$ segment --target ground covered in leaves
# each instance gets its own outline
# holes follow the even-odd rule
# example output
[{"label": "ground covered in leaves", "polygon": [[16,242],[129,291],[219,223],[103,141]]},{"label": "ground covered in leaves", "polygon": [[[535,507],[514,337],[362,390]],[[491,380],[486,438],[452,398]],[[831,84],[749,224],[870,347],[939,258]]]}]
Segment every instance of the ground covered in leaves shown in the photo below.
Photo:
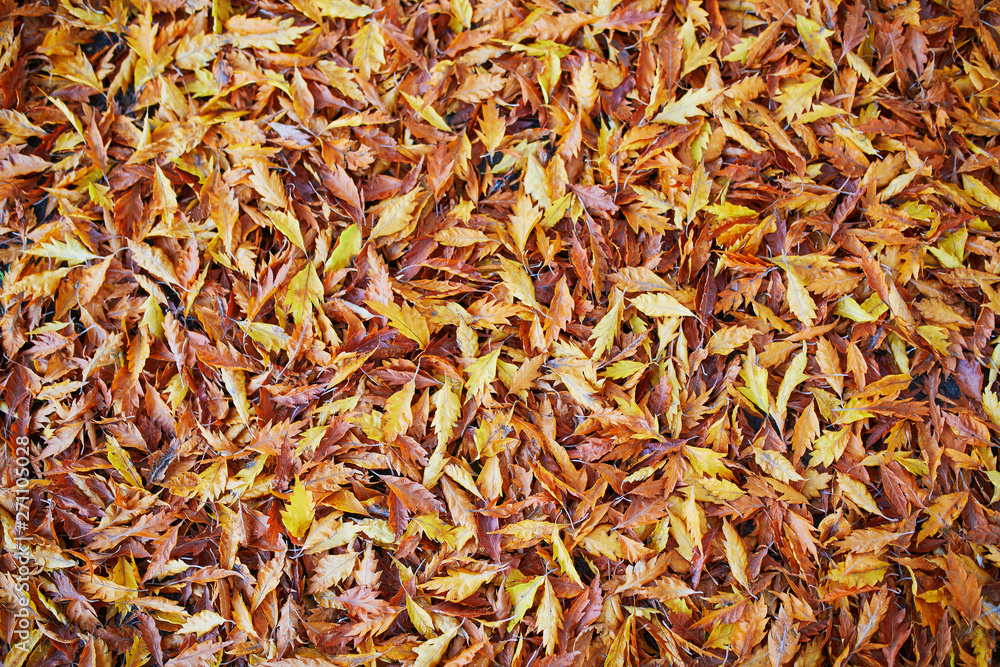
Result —
[{"label": "ground covered in leaves", "polygon": [[613,0],[377,0],[366,6],[347,0],[5,0],[0,18],[0,226],[3,454],[0,644],[4,667],[447,665],[546,667],[652,665],[991,665],[1000,621],[1000,544],[996,314],[1000,307],[1000,107],[998,1]]}]

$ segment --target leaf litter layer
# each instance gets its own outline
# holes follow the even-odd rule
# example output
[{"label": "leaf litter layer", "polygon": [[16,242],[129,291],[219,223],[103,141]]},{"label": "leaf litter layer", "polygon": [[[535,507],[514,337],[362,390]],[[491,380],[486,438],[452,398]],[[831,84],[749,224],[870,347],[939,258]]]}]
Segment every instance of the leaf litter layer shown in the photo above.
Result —
[{"label": "leaf litter layer", "polygon": [[319,667],[339,665],[876,665],[991,664],[997,642],[1000,562],[996,313],[1000,305],[1000,191],[998,2],[732,1],[421,2],[329,0],[71,0],[6,3],[0,28],[0,243],[5,441],[0,632],[5,667],[126,665]]}]

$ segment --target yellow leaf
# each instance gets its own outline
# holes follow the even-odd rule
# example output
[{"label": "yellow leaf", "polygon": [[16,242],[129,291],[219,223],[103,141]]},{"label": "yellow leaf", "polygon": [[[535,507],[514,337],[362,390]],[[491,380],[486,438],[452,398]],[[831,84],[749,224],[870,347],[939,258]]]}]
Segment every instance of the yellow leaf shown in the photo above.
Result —
[{"label": "yellow leaf", "polygon": [[304,239],[301,234],[300,224],[296,218],[282,211],[268,210],[266,214],[274,226],[297,247],[305,251]]},{"label": "yellow leaf", "polygon": [[624,293],[617,288],[613,288],[610,297],[610,304],[608,310],[595,327],[589,339],[595,341],[591,358],[595,360],[603,356],[606,351],[610,349],[619,331],[624,310]]},{"label": "yellow leaf", "polygon": [[462,227],[452,227],[435,233],[434,238],[439,244],[455,247],[466,247],[474,245],[478,243],[484,243],[490,240],[483,232]]},{"label": "yellow leaf", "polygon": [[700,163],[692,176],[691,190],[688,201],[686,223],[689,224],[694,220],[696,213],[706,206],[709,200],[712,181],[705,172],[704,163]]},{"label": "yellow leaf", "polygon": [[969,492],[958,492],[940,496],[932,505],[927,508],[928,518],[917,535],[917,545],[927,538],[935,535],[943,528],[948,528],[962,512],[969,499]]},{"label": "yellow leaf", "polygon": [[422,585],[425,589],[437,592],[443,592],[447,601],[452,602],[459,602],[471,596],[484,584],[492,580],[497,574],[493,571],[481,573],[463,569],[449,571],[448,576],[434,578]]},{"label": "yellow leaf", "polygon": [[226,22],[227,34],[236,48],[245,49],[255,48],[273,51],[279,51],[281,45],[291,45],[304,33],[310,30],[310,26],[295,26],[292,18],[282,20],[248,17],[242,14],[237,14],[230,17]]},{"label": "yellow leaf", "polygon": [[480,130],[476,131],[487,153],[493,153],[498,149],[505,135],[506,129],[506,123],[499,117],[499,113],[494,100],[490,99],[482,108],[482,114],[480,118]]},{"label": "yellow leaf", "polygon": [[434,632],[434,628],[433,619],[430,614],[419,605],[406,593],[406,605],[407,613],[416,630],[426,637],[430,637]]},{"label": "yellow leaf", "polygon": [[334,18],[356,19],[365,17],[373,13],[372,9],[368,7],[355,4],[349,0],[313,0],[327,17]]},{"label": "yellow leaf", "polygon": [[154,174],[152,200],[150,206],[150,211],[175,211],[178,207],[177,199],[170,180],[167,178],[158,165],[154,165],[155,169]]},{"label": "yellow leaf", "polygon": [[834,313],[860,323],[876,321],[877,317],[865,310],[853,297],[846,296],[838,301],[834,309]]},{"label": "yellow leaf", "polygon": [[27,251],[26,254],[65,262],[71,266],[99,258],[100,257],[92,253],[76,238],[71,238],[64,242],[55,240],[37,246]]},{"label": "yellow leaf", "polygon": [[598,88],[598,82],[595,69],[589,57],[582,62],[584,63],[574,72],[571,87],[574,97],[577,101],[580,108],[585,114],[592,109],[598,98],[599,93]]},{"label": "yellow leaf", "polygon": [[889,565],[884,561],[871,554],[860,554],[848,553],[842,563],[830,568],[825,580],[840,587],[851,588],[862,588],[876,585],[884,579]]},{"label": "yellow leaf", "polygon": [[466,382],[466,395],[482,399],[491,383],[496,377],[497,362],[499,358],[501,347],[497,347],[494,351],[478,359],[464,370],[468,378]]},{"label": "yellow leaf", "polygon": [[395,441],[398,436],[406,433],[413,421],[412,409],[411,405],[415,390],[415,383],[412,379],[399,391],[395,393],[386,401],[385,410],[385,423],[384,434],[386,442],[391,443]]},{"label": "yellow leaf", "polygon": [[438,447],[442,447],[452,440],[455,426],[462,412],[462,406],[460,398],[461,386],[456,392],[452,387],[452,382],[449,377],[445,376],[442,386],[435,395],[434,399],[435,415],[431,422],[437,434]]},{"label": "yellow leaf", "polygon": [[753,447],[755,462],[769,475],[786,484],[793,481],[803,481],[804,478],[797,472],[791,462],[783,455],[778,451],[764,450]]},{"label": "yellow leaf", "polygon": [[996,426],[1000,426],[1000,399],[997,394],[987,387],[983,393],[983,409]]},{"label": "yellow leaf", "polygon": [[674,125],[683,125],[688,123],[690,118],[708,115],[700,106],[709,103],[725,91],[721,89],[715,90],[704,87],[697,87],[690,90],[681,98],[668,104],[652,119],[652,123],[666,123]]},{"label": "yellow leaf", "polygon": [[512,214],[507,223],[507,229],[519,251],[523,253],[527,241],[533,229],[542,216],[541,212],[537,207],[532,205],[526,194],[522,190],[518,195]]},{"label": "yellow leaf", "polygon": [[807,327],[812,327],[816,314],[816,305],[797,272],[793,270],[786,270],[788,285],[786,291],[786,300],[790,311]]},{"label": "yellow leaf", "polygon": [[436,667],[443,657],[451,641],[458,633],[461,626],[457,625],[444,634],[436,638],[427,641],[414,649],[417,655],[417,659],[413,663],[413,667]]},{"label": "yellow leaf", "polygon": [[742,539],[727,519],[723,525],[723,530],[725,538],[724,545],[725,555],[731,571],[735,580],[745,588],[743,589],[749,590],[749,582],[747,576],[748,555]]},{"label": "yellow leaf", "polygon": [[634,622],[634,613],[629,615],[625,622],[619,629],[608,649],[607,656],[605,660],[604,667],[624,667],[626,654],[630,645],[630,641]]},{"label": "yellow leaf", "polygon": [[463,29],[470,29],[473,16],[473,9],[470,0],[450,0],[451,14]]},{"label": "yellow leaf", "polygon": [[151,247],[147,244],[126,239],[129,248],[133,259],[140,267],[155,277],[174,285],[182,286],[174,267],[167,255],[159,247]]},{"label": "yellow leaf", "polygon": [[414,341],[422,348],[426,348],[430,341],[430,333],[427,319],[417,310],[404,302],[402,306],[397,306],[393,301],[386,304],[370,301],[366,301],[367,306],[379,314],[388,318],[391,325],[397,329],[400,333]]},{"label": "yellow leaf", "polygon": [[324,291],[323,284],[320,280],[314,264],[310,262],[293,277],[289,283],[283,299],[284,306],[295,318],[295,322],[300,322],[310,317],[313,305],[319,310],[322,306],[322,298]]},{"label": "yellow leaf", "polygon": [[538,79],[544,99],[548,104],[549,96],[557,84],[562,73],[560,56],[555,49],[547,49],[542,56],[544,67]]},{"label": "yellow leaf", "polygon": [[849,443],[850,435],[850,428],[845,428],[841,430],[826,430],[812,443],[812,454],[809,465],[813,467],[820,465],[831,466],[840,459]]},{"label": "yellow leaf", "polygon": [[417,201],[423,191],[419,186],[414,188],[404,195],[394,198],[381,208],[378,221],[370,236],[370,240],[393,235],[404,231],[416,224],[413,214],[418,202]]},{"label": "yellow leaf", "polygon": [[456,327],[456,339],[462,356],[470,358],[479,357],[479,344],[478,335],[473,328],[461,320]]},{"label": "yellow leaf", "polygon": [[943,355],[947,355],[951,343],[948,330],[938,326],[930,325],[923,325],[916,327],[916,332],[936,350]]},{"label": "yellow leaf", "polygon": [[966,191],[970,196],[981,204],[996,211],[1000,211],[1000,197],[979,180],[967,174],[963,174],[963,182]]},{"label": "yellow leaf", "polygon": [[285,507],[281,512],[282,521],[291,535],[298,539],[303,537],[313,521],[315,513],[315,504],[311,493],[305,487],[300,479],[296,477],[295,485]]},{"label": "yellow leaf", "polygon": [[355,33],[353,44],[355,51],[352,64],[357,68],[364,79],[368,79],[373,69],[376,69],[385,63],[384,51],[385,41],[381,28],[375,22],[367,22]]},{"label": "yellow leaf", "polygon": [[805,371],[808,358],[807,351],[804,343],[802,351],[794,357],[784,374],[776,398],[777,422],[784,425],[787,411],[787,404],[795,387],[811,377]]},{"label": "yellow leaf", "polygon": [[725,466],[726,455],[708,448],[689,445],[683,445],[682,450],[695,475],[700,477],[705,475],[731,477],[732,473]]},{"label": "yellow leaf", "polygon": [[810,76],[803,82],[791,84],[782,87],[781,93],[775,96],[775,100],[779,103],[779,114],[776,120],[794,120],[810,108],[817,93],[821,90],[824,78],[815,76]]},{"label": "yellow leaf", "polygon": [[108,336],[95,351],[91,353],[89,361],[83,372],[83,379],[86,380],[94,370],[107,366],[114,362],[123,340],[123,334],[117,332]]},{"label": "yellow leaf", "polygon": [[541,632],[547,655],[554,654],[558,634],[563,625],[562,608],[547,577],[545,577],[543,595],[535,619],[535,630]]},{"label": "yellow leaf", "polygon": [[746,494],[739,486],[729,480],[712,478],[706,477],[696,482],[705,495],[696,497],[701,502],[726,503],[741,497]]},{"label": "yellow leaf", "polygon": [[712,335],[705,350],[708,355],[715,354],[725,356],[749,342],[752,338],[760,332],[748,326],[736,326],[717,329]]},{"label": "yellow leaf", "polygon": [[349,577],[353,571],[358,556],[358,552],[350,552],[343,554],[328,554],[319,559],[309,580],[308,594],[320,593],[328,589],[333,585],[343,581]]},{"label": "yellow leaf", "polygon": [[837,472],[837,478],[838,484],[845,497],[860,508],[873,514],[883,516],[873,498],[863,482],[843,473]]},{"label": "yellow leaf", "polygon": [[409,105],[425,120],[432,126],[445,132],[452,132],[451,128],[440,114],[430,105],[425,103],[421,100],[401,91],[402,95]]},{"label": "yellow leaf", "polygon": [[273,352],[286,349],[290,337],[280,326],[263,323],[240,321],[242,322],[238,322],[244,332],[268,351]]},{"label": "yellow leaf", "polygon": [[203,610],[191,616],[177,631],[177,634],[191,634],[202,635],[218,626],[227,622],[225,618],[216,612],[209,610]]},{"label": "yellow leaf", "polygon": [[558,563],[563,573],[572,581],[581,586],[584,585],[574,565],[572,556],[560,537],[558,526],[553,526],[551,539],[553,547],[553,555]]},{"label": "yellow leaf", "polygon": [[107,457],[112,466],[122,475],[127,483],[136,488],[143,488],[144,484],[133,464],[129,455],[125,449],[121,447],[117,440],[112,435],[106,435],[106,441]]},{"label": "yellow leaf", "polygon": [[661,292],[662,293],[646,293],[631,299],[632,302],[641,312],[650,317],[675,317],[694,316],[694,313],[684,306],[675,298],[669,294]]},{"label": "yellow leaf", "polygon": [[355,256],[359,253],[361,245],[361,232],[357,224],[352,224],[339,235],[337,243],[326,262],[324,269],[325,272],[334,272],[342,269],[348,267]]},{"label": "yellow leaf", "polygon": [[528,610],[533,606],[536,593],[545,581],[547,577],[539,576],[529,579],[520,579],[520,573],[516,571],[506,579],[505,587],[510,598],[513,608],[508,626],[508,631],[513,630],[523,619]]},{"label": "yellow leaf", "polygon": [[738,388],[738,391],[755,405],[766,415],[770,414],[770,408],[771,398],[767,387],[768,375],[767,370],[756,363],[756,356],[751,345],[750,354],[745,357],[740,377],[744,380],[746,386]]},{"label": "yellow leaf", "polygon": [[534,290],[534,284],[531,278],[521,264],[503,257],[499,257],[502,267],[499,272],[506,286],[513,296],[535,310],[542,311],[543,309],[536,300]]},{"label": "yellow leaf", "polygon": [[289,206],[282,181],[276,172],[270,171],[267,164],[263,160],[255,159],[250,161],[251,173],[248,178],[253,186],[263,197],[264,202],[278,209],[285,209]]},{"label": "yellow leaf", "polygon": [[250,407],[245,388],[245,378],[242,370],[228,367],[224,367],[220,370],[227,390],[232,398],[237,411],[244,424],[249,426],[250,420],[249,407]]},{"label": "yellow leaf", "polygon": [[545,170],[534,155],[529,155],[525,166],[523,180],[524,191],[528,194],[544,209],[549,209],[552,205],[548,187],[548,182]]},{"label": "yellow leaf", "polygon": [[796,15],[796,27],[806,51],[814,58],[827,65],[832,69],[837,69],[827,38],[833,31],[821,29],[820,25],[805,16]]}]

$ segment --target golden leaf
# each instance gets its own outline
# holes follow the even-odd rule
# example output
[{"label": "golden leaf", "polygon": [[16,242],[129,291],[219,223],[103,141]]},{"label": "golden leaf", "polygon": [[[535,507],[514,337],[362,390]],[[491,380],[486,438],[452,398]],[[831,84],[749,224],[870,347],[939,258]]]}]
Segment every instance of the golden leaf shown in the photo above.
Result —
[{"label": "golden leaf", "polygon": [[385,427],[383,432],[387,443],[393,443],[397,437],[406,433],[413,421],[412,409],[411,405],[415,390],[415,384],[412,379],[399,391],[395,393],[385,402]]},{"label": "golden leaf", "polygon": [[466,382],[466,395],[480,399],[484,396],[490,384],[496,377],[497,364],[502,347],[497,347],[494,351],[478,359],[464,370],[468,378]]},{"label": "golden leaf", "polygon": [[296,478],[294,487],[285,507],[281,512],[282,521],[291,535],[298,539],[303,537],[313,521],[315,513],[315,502],[310,491],[307,490],[300,479]]},{"label": "golden leaf", "polygon": [[694,313],[684,306],[672,296],[666,293],[646,293],[631,299],[633,305],[646,315],[652,317],[693,317]]},{"label": "golden leaf", "polygon": [[418,203],[418,199],[424,191],[419,187],[415,187],[404,195],[394,198],[381,207],[377,223],[370,236],[370,241],[378,238],[395,235],[415,226],[416,220],[413,215]]},{"label": "golden leaf", "polygon": [[821,29],[820,25],[801,14],[796,14],[796,27],[806,51],[813,57],[835,70],[836,66],[827,38],[833,31]]},{"label": "golden leaf", "polygon": [[385,43],[381,28],[374,22],[367,22],[355,33],[353,44],[355,51],[352,64],[357,68],[364,79],[370,78],[372,70],[378,68],[385,63],[384,51]]},{"label": "golden leaf", "polygon": [[556,642],[559,631],[563,626],[562,608],[547,577],[545,577],[543,594],[535,618],[535,630],[542,633],[543,641],[547,654],[552,655],[555,651]]},{"label": "golden leaf", "polygon": [[418,343],[421,348],[426,348],[430,341],[430,333],[428,321],[421,313],[407,303],[398,306],[393,302],[386,304],[370,301],[366,301],[367,306],[377,313],[388,318],[389,322],[403,335]]},{"label": "golden leaf", "polygon": [[189,634],[202,635],[217,627],[226,623],[227,619],[215,612],[210,610],[202,610],[192,616],[177,630],[177,634]]},{"label": "golden leaf", "polygon": [[64,242],[56,240],[41,244],[26,251],[26,254],[65,262],[72,266],[99,258],[99,256],[92,253],[76,238],[71,238]]},{"label": "golden leaf", "polygon": [[747,551],[741,537],[728,521],[723,522],[723,530],[725,538],[724,545],[726,559],[735,580],[749,591],[750,587],[746,572],[748,561]]}]

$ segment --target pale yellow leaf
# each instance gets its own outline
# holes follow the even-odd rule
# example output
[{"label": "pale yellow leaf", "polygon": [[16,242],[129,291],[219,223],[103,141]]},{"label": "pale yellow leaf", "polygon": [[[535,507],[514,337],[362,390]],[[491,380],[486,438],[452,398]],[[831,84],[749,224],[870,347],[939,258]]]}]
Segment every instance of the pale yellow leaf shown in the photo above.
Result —
[{"label": "pale yellow leaf", "polygon": [[190,634],[201,635],[227,622],[225,618],[216,612],[209,610],[203,610],[188,618],[185,622],[176,632],[179,634]]},{"label": "pale yellow leaf", "polygon": [[372,70],[378,68],[385,63],[384,49],[385,41],[381,28],[374,22],[366,22],[355,34],[353,44],[355,51],[353,63],[364,79],[370,78]]},{"label": "pale yellow leaf", "polygon": [[755,461],[767,474],[786,484],[793,481],[803,481],[804,478],[797,472],[791,462],[783,455],[779,452],[770,450],[765,450],[754,447],[753,449]]},{"label": "pale yellow leaf", "polygon": [[694,316],[694,313],[684,306],[675,298],[667,293],[646,293],[631,299],[633,305],[644,314],[651,317],[675,317]]},{"label": "pale yellow leaf", "polygon": [[734,579],[748,591],[750,587],[747,575],[748,555],[742,539],[727,519],[723,524],[725,556]]},{"label": "pale yellow leaf", "polygon": [[65,262],[71,266],[100,258],[92,253],[77,239],[72,237],[64,242],[55,240],[33,247],[25,252],[29,255],[47,258]]}]

